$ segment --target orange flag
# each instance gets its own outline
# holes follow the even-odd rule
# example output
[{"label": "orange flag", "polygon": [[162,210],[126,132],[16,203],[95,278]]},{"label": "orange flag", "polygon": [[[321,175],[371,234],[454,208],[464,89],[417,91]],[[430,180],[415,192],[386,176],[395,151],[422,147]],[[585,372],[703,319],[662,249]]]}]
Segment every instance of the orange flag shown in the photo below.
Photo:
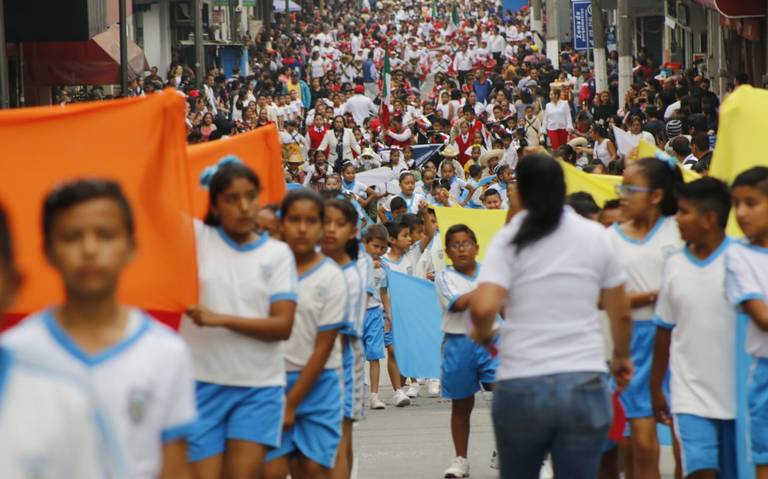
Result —
[{"label": "orange flag", "polygon": [[194,145],[188,147],[189,169],[189,183],[192,193],[195,216],[203,219],[208,207],[208,191],[200,185],[200,177],[203,171],[207,167],[215,165],[224,157],[234,155],[257,173],[261,184],[260,204],[280,203],[285,195],[285,181],[283,173],[281,148],[277,128],[273,125],[268,125],[243,134],[220,140]]},{"label": "orange flag", "polygon": [[78,178],[99,177],[119,182],[130,201],[135,215],[137,247],[136,257],[120,279],[120,301],[154,311],[178,312],[197,301],[197,279],[194,238],[191,220],[192,209],[188,183],[183,99],[175,92],[167,91],[142,98],[76,105],[20,109],[0,113],[0,201],[9,214],[18,264],[24,277],[23,286],[11,311],[17,314],[28,313],[63,301],[63,291],[59,278],[47,264],[44,255],[41,228],[41,208],[45,195],[60,183]]}]

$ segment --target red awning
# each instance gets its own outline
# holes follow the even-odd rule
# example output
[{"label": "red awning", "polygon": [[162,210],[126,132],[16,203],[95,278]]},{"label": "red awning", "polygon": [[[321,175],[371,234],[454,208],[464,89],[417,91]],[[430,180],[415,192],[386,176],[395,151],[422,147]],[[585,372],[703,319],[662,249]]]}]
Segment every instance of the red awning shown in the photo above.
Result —
[{"label": "red awning", "polygon": [[[26,83],[37,86],[66,85],[107,85],[120,83],[120,53],[119,28],[114,24],[104,32],[87,41],[77,42],[36,42],[24,43],[24,74]],[[129,80],[138,77],[147,67],[142,49],[134,43],[129,41],[128,46],[129,63],[128,68]]]},{"label": "red awning", "polygon": [[765,17],[766,13],[766,0],[694,0],[699,4],[717,11],[722,15],[729,18]]}]

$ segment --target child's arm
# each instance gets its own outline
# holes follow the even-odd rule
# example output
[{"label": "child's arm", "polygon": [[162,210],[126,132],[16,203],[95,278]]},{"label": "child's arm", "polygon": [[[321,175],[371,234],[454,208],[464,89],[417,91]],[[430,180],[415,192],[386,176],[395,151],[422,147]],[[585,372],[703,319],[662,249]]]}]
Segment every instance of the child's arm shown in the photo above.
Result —
[{"label": "child's arm", "polygon": [[265,341],[278,341],[287,340],[291,333],[296,305],[295,300],[281,300],[270,305],[269,317],[256,319],[216,313],[201,305],[195,305],[188,308],[186,313],[198,326],[223,327],[248,336]]},{"label": "child's arm", "polygon": [[385,223],[389,221],[387,217],[386,218],[385,210],[383,205],[379,205],[377,209],[377,213],[378,217],[381,222],[381,223]]},{"label": "child's arm", "polygon": [[420,250],[424,251],[432,240],[435,235],[436,229],[431,220],[428,213],[429,206],[426,200],[423,200],[419,206],[420,215],[424,223],[424,229],[425,233],[422,237],[420,241]]},{"label": "child's arm", "polygon": [[473,290],[460,296],[456,299],[450,307],[450,312],[461,312],[466,311],[469,307],[472,300],[473,293],[477,290]]},{"label": "child's arm", "polygon": [[468,181],[465,186],[467,193],[466,197],[463,202],[459,204],[463,207],[467,205],[467,204],[471,199],[476,189],[474,186],[472,186]]},{"label": "child's arm", "polygon": [[672,330],[666,327],[657,326],[654,345],[650,384],[651,388],[651,396],[654,415],[658,421],[669,426],[672,420],[667,401],[664,395],[662,387],[663,381],[669,366],[669,355],[671,340],[671,334]]},{"label": "child's arm", "polygon": [[760,299],[753,299],[742,302],[741,305],[744,311],[761,330],[768,331],[768,306],[764,300]]},{"label": "child's arm", "polygon": [[381,288],[380,291],[381,300],[385,314],[385,331],[389,331],[391,328],[391,305],[389,296],[387,288]]}]

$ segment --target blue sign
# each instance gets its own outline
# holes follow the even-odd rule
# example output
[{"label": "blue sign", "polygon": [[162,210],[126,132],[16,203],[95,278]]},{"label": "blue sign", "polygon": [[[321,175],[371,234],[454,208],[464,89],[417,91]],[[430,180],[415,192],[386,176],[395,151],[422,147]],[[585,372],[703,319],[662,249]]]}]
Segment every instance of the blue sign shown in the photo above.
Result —
[{"label": "blue sign", "polygon": [[592,20],[592,10],[590,1],[576,0],[572,2],[573,34],[573,44],[574,50],[586,50],[594,48],[594,44]]},{"label": "blue sign", "polygon": [[513,13],[517,13],[519,11],[524,7],[528,5],[528,0],[502,0],[502,4],[504,11],[508,10]]}]

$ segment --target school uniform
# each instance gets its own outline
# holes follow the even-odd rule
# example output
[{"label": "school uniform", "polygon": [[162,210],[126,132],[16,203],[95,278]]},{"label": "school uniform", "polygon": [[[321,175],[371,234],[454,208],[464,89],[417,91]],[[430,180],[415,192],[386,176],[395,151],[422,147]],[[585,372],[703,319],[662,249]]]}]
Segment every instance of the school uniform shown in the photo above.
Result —
[{"label": "school uniform", "polygon": [[384,329],[385,318],[381,295],[381,290],[388,287],[387,275],[384,266],[377,268],[373,268],[368,279],[368,284],[370,297],[365,315],[363,331],[363,343],[366,360],[371,361],[379,360],[385,358]]},{"label": "school uniform", "polygon": [[736,404],[735,352],[736,344],[736,312],[729,302],[725,292],[726,254],[732,241],[727,238],[706,260],[695,257],[687,247],[669,257],[665,264],[663,281],[656,307],[654,321],[657,327],[671,329],[670,365],[671,379],[671,409],[675,425],[675,432],[682,449],[683,475],[687,477],[697,471],[711,469],[719,472],[719,478],[736,477],[735,430]]},{"label": "school uniform", "polygon": [[[628,292],[639,292],[658,291],[661,287],[665,258],[678,250],[682,245],[676,221],[671,217],[661,217],[645,238],[640,240],[629,237],[623,231],[620,224],[615,224],[609,231],[609,237],[620,259],[627,276],[626,288]],[[656,327],[653,321],[653,305],[632,309],[633,324],[631,346],[631,355],[634,366],[634,375],[629,385],[621,394],[620,398],[628,419],[649,417],[653,417],[650,393],[650,376]]]},{"label": "school uniform", "polygon": [[477,270],[473,276],[467,276],[451,266],[436,275],[435,282],[436,292],[442,308],[443,330],[441,377],[441,396],[446,399],[459,400],[473,396],[481,389],[481,385],[494,384],[498,360],[492,356],[486,348],[475,343],[468,337],[467,319],[463,312],[453,310],[453,306],[461,296],[470,292],[476,288],[480,265],[478,264]]},{"label": "school uniform", "polygon": [[[190,461],[198,461],[224,452],[227,439],[239,439],[275,448],[280,443],[284,405],[285,369],[283,358],[283,342],[261,340],[224,328],[199,327],[186,316],[182,320],[179,333],[186,341],[192,352],[197,400],[200,416],[189,442]],[[211,227],[195,220],[198,270],[200,281],[199,303],[217,313],[233,315],[258,321],[268,317],[272,303],[297,300],[296,270],[293,255],[288,246],[263,234],[250,243],[239,244],[229,237],[222,228]]]},{"label": "school uniform", "polygon": [[[748,397],[752,460],[755,465],[768,465],[768,333],[760,329],[753,321],[749,321],[747,328],[746,343],[746,352],[752,355],[753,359],[748,386]],[[729,300],[737,307],[750,300],[766,301],[768,293],[768,249],[740,241],[734,241],[726,256],[726,288]]]},{"label": "school uniform", "polygon": [[[326,468],[333,467],[341,437],[341,424],[343,415],[342,356],[340,341],[336,341],[323,370],[308,393],[296,409],[294,425],[284,432],[279,446],[267,454],[266,462],[297,452]],[[292,389],[315,349],[316,340],[319,333],[335,329],[340,330],[346,327],[348,322],[348,302],[347,293],[341,285],[345,285],[345,277],[338,265],[328,258],[323,258],[317,265],[299,276],[297,309],[291,334],[285,345],[284,357],[287,374],[287,394]]]},{"label": "school uniform", "polygon": [[348,322],[341,331],[343,372],[344,376],[344,418],[355,421],[362,420],[364,415],[364,374],[363,345],[362,341],[364,316],[368,299],[368,269],[373,267],[370,257],[366,258],[362,252],[359,258],[342,267],[346,283],[349,309]]},{"label": "school uniform", "polygon": [[[395,261],[387,256],[385,255],[381,257],[382,264],[386,269],[408,275],[414,275],[416,263],[421,255],[422,251],[419,243],[416,243],[401,257],[399,261]],[[393,344],[394,340],[393,332],[391,326],[390,331],[384,333],[384,343],[387,347]]]},{"label": "school uniform", "polygon": [[[97,354],[90,354],[82,350],[55,319],[53,310],[49,309],[33,315],[3,337],[3,344],[21,357],[71,376],[84,384],[91,390],[98,409],[102,411],[116,438],[116,444],[124,457],[128,478],[157,478],[162,467],[162,448],[165,443],[187,438],[196,417],[194,390],[189,352],[183,341],[168,328],[136,309],[130,311],[126,330],[122,339],[116,344]],[[70,427],[83,427],[71,423]]]},{"label": "school uniform", "polygon": [[445,254],[440,233],[437,231],[424,250],[416,263],[414,270],[414,275],[425,279],[429,273],[437,273],[446,269],[445,258]]},{"label": "school uniform", "polygon": [[[397,196],[401,198],[405,201],[407,209],[407,213],[415,214],[419,214],[419,207],[422,201],[426,201],[426,197],[422,194],[414,192],[410,198],[406,198],[403,193],[399,193]],[[394,196],[387,201],[386,210],[391,211],[391,202]]]},{"label": "school uniform", "polygon": [[118,447],[92,396],[85,386],[70,376],[28,360],[5,348],[0,348],[0,467],[3,477],[53,479],[61,477],[91,479],[127,477]]}]

